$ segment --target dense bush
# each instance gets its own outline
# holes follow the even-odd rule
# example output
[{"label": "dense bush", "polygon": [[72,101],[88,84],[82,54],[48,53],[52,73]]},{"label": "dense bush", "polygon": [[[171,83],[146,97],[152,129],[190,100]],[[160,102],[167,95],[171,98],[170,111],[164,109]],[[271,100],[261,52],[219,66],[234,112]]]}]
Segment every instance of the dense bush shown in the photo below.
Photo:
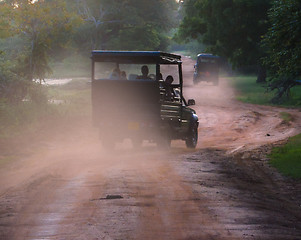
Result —
[{"label": "dense bush", "polygon": [[273,6],[269,11],[269,18],[271,25],[264,37],[263,41],[263,45],[269,55],[264,59],[266,65],[270,69],[269,76],[270,74],[269,83],[269,89],[278,91],[273,100],[275,102],[283,101],[284,97],[290,97],[290,89],[299,84],[295,80],[300,80],[301,74],[301,67],[300,63],[301,59],[301,47],[300,43],[301,33],[301,4],[299,0],[292,0],[282,1],[278,0],[273,2]]}]

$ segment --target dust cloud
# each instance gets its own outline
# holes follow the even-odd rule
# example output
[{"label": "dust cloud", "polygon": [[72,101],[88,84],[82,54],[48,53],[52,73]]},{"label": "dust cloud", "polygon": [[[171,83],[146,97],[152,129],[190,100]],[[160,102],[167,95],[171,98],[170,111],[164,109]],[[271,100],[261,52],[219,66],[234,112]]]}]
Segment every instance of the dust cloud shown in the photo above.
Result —
[{"label": "dust cloud", "polygon": [[[92,116],[71,118],[53,128],[49,128],[40,133],[41,137],[24,145],[23,153],[18,156],[19,160],[0,168],[0,238],[13,240],[26,239],[132,239],[243,239],[244,235],[266,236],[256,224],[251,225],[242,221],[250,216],[254,219],[262,219],[262,212],[258,213],[250,207],[250,196],[254,197],[254,192],[241,195],[242,187],[232,190],[234,182],[230,181],[237,175],[236,171],[230,180],[225,174],[227,163],[233,169],[229,162],[221,152],[245,152],[266,144],[283,140],[300,130],[300,112],[290,110],[297,120],[289,126],[283,126],[278,115],[280,109],[239,103],[235,101],[233,91],[228,85],[226,78],[222,78],[219,87],[206,83],[192,85],[193,60],[184,57],[184,76],[185,81],[184,95],[187,99],[194,98],[196,102],[195,108],[200,120],[198,147],[194,150],[187,149],[183,141],[172,141],[170,149],[162,150],[154,143],[143,142],[142,147],[134,148],[129,138],[115,145],[115,149],[107,150],[99,139],[99,130],[92,125]],[[247,178],[238,184],[250,186]],[[106,196],[120,196],[112,200]],[[224,190],[219,180],[228,187]],[[234,195],[238,200],[234,208]],[[241,225],[233,219],[241,219]],[[259,180],[251,186],[258,185]],[[271,216],[275,213],[265,213]],[[220,162],[226,165],[221,167]]]}]

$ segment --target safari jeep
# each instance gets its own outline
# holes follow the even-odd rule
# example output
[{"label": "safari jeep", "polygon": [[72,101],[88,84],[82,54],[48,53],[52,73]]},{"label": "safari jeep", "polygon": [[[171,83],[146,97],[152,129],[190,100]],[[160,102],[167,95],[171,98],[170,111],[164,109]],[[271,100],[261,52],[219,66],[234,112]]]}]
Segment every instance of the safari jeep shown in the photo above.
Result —
[{"label": "safari jeep", "polygon": [[197,60],[195,65],[194,66],[194,73],[193,80],[194,84],[196,84],[202,81],[211,82],[214,84],[212,85],[218,85],[219,81],[219,65],[220,57],[212,55],[212,54],[203,53],[197,55]]},{"label": "safari jeep", "polygon": [[98,128],[102,145],[106,148],[113,148],[116,142],[121,142],[127,138],[131,139],[133,146],[136,147],[140,146],[144,140],[157,143],[158,146],[165,147],[169,147],[172,139],[181,139],[185,141],[188,148],[196,148],[198,137],[198,118],[195,111],[187,106],[196,104],[192,98],[186,102],[183,96],[183,90],[182,67],[181,56],[162,52],[138,51],[102,51],[94,50],[92,54],[92,114],[94,126]]}]

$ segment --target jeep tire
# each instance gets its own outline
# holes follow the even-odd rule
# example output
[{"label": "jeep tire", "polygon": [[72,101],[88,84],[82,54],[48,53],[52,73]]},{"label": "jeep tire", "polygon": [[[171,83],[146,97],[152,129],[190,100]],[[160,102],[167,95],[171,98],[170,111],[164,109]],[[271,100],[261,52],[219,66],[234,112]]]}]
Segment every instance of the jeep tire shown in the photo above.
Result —
[{"label": "jeep tire", "polygon": [[198,125],[196,121],[193,121],[191,124],[186,141],[186,144],[187,148],[196,148],[198,140]]}]

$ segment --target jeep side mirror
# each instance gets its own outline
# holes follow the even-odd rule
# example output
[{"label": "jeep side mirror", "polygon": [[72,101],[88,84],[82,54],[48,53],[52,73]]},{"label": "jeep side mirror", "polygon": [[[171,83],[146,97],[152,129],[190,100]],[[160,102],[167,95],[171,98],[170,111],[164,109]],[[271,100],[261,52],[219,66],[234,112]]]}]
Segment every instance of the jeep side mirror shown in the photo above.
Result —
[{"label": "jeep side mirror", "polygon": [[188,107],[189,106],[195,105],[195,100],[193,99],[189,99],[187,105],[188,103]]}]

